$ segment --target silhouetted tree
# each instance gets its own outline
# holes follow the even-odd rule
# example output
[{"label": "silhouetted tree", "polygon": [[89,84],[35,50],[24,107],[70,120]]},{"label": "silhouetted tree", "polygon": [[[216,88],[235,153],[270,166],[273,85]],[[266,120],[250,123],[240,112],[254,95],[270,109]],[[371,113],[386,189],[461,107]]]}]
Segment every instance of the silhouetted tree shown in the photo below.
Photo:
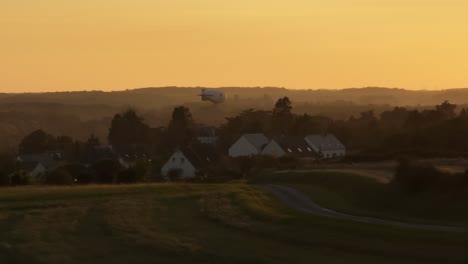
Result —
[{"label": "silhouetted tree", "polygon": [[221,125],[219,134],[220,136],[218,143],[219,150],[226,151],[243,133],[265,133],[269,134],[271,131],[271,112],[267,111],[249,109],[241,112],[239,115],[232,117],[226,118],[227,122]]},{"label": "silhouetted tree", "polygon": [[194,135],[193,129],[194,127],[194,123],[192,115],[189,109],[183,106],[178,106],[180,107],[175,107],[172,113],[172,118],[169,124],[167,132],[168,146],[170,148],[178,147],[179,146],[183,146],[189,143],[192,139]]},{"label": "silhouetted tree", "polygon": [[0,186],[4,186],[12,184],[11,183],[11,177],[10,179],[11,174],[15,171],[15,161],[13,156],[7,155],[0,155]]},{"label": "silhouetted tree", "polygon": [[42,130],[37,130],[24,137],[19,146],[19,154],[33,154],[42,153],[46,151],[55,149],[56,145],[56,140],[53,136],[46,133]]},{"label": "silhouetted tree", "polygon": [[311,116],[307,114],[297,116],[293,116],[294,120],[293,121],[290,129],[289,134],[297,136],[305,136],[309,134],[322,134],[327,132],[333,122],[330,118],[325,117],[321,116]]},{"label": "silhouetted tree", "polygon": [[116,114],[112,120],[110,129],[108,137],[109,143],[117,149],[126,149],[134,147],[140,145],[147,145],[151,144],[150,134],[150,130],[149,126],[144,123],[143,118],[139,117],[134,109],[130,109],[121,114]]},{"label": "silhouetted tree", "polygon": [[278,99],[274,106],[273,113],[274,116],[283,115],[291,115],[292,108],[292,104],[289,98],[288,97],[284,97],[279,99]]},{"label": "silhouetted tree", "polygon": [[86,143],[86,147],[91,149],[97,146],[100,146],[101,144],[99,138],[98,138],[93,134],[92,133],[88,139],[87,139]]},{"label": "silhouetted tree", "polygon": [[293,122],[292,108],[292,104],[288,97],[284,97],[279,99],[276,101],[273,111],[273,115],[272,126],[275,134],[288,134],[290,128]]},{"label": "silhouetted tree", "polygon": [[443,119],[445,120],[454,118],[456,116],[455,109],[458,107],[454,104],[450,104],[448,101],[444,101],[441,105],[437,105],[436,108],[436,112],[440,113]]},{"label": "silhouetted tree", "polygon": [[468,119],[468,112],[466,108],[464,108],[460,111],[459,118],[462,120],[467,121]]},{"label": "silhouetted tree", "polygon": [[105,160],[101,160],[93,164],[92,167],[93,170],[95,175],[95,181],[98,183],[107,183],[107,184],[115,182],[118,174],[121,169],[121,166],[118,161],[107,159]]},{"label": "silhouetted tree", "polygon": [[60,136],[56,138],[57,150],[61,151],[65,159],[69,160],[74,158],[74,142],[72,138],[68,136]]},{"label": "silhouetted tree", "polygon": [[73,177],[67,170],[59,168],[50,172],[45,175],[45,182],[43,183],[50,185],[71,185],[75,182]]}]

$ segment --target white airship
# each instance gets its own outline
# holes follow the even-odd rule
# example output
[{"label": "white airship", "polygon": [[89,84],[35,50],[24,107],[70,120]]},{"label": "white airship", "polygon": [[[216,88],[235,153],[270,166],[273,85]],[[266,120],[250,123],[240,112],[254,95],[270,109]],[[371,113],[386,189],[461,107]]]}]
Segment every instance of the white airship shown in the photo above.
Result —
[{"label": "white airship", "polygon": [[202,101],[209,101],[216,104],[224,103],[226,100],[226,96],[224,92],[223,91],[207,89],[202,89],[202,93],[198,96],[201,96]]}]

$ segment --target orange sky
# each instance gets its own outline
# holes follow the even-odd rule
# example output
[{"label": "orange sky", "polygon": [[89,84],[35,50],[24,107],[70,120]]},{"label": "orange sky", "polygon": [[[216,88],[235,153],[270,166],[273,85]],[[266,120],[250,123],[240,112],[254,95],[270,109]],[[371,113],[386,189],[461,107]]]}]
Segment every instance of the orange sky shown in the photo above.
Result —
[{"label": "orange sky", "polygon": [[0,0],[0,92],[79,90],[114,90],[139,87],[172,85],[183,86],[278,86],[293,88],[337,88],[371,86],[399,87],[413,89],[424,89],[468,87],[468,1],[462,0],[189,0]]}]

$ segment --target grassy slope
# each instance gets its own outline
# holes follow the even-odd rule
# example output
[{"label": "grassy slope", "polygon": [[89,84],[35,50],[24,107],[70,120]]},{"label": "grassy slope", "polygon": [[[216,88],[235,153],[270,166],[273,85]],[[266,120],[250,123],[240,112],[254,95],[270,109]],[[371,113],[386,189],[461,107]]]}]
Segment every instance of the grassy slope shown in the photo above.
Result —
[{"label": "grassy slope", "polygon": [[254,187],[240,184],[226,185],[181,185],[94,186],[67,188],[24,188],[0,190],[0,263],[183,263],[358,263],[464,263],[468,256],[465,249],[468,239],[465,235],[402,230],[374,225],[347,222],[305,215],[289,210]]},{"label": "grassy slope", "polygon": [[419,223],[425,223],[447,225],[457,225],[468,226],[468,198],[464,196],[441,195],[424,193],[420,194],[411,194],[402,192],[390,184],[386,184],[378,178],[369,177],[368,172],[364,175],[358,170],[354,171],[320,170],[318,171],[273,173],[260,176],[253,179],[253,183],[271,183],[289,185],[306,193],[315,201],[323,206],[340,211],[360,215],[380,217],[389,219],[402,220]]}]

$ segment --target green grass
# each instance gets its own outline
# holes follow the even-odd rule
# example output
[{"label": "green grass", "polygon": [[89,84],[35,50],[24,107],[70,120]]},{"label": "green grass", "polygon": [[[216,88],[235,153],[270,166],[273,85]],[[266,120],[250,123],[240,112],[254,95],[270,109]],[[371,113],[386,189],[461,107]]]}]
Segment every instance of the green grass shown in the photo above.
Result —
[{"label": "green grass", "polygon": [[242,184],[219,185],[163,184],[152,185],[13,188],[0,190],[0,263],[441,263],[466,263],[468,238],[465,234],[458,234],[409,230],[369,224],[349,222],[307,215],[290,210],[254,186]]},{"label": "green grass", "polygon": [[287,185],[291,186],[307,194],[316,202],[325,207],[339,211],[358,215],[369,216],[420,223],[447,225],[468,226],[468,196],[445,194],[424,193],[414,194],[403,192],[391,184],[387,184],[381,177],[371,177],[369,170],[364,173],[360,170],[353,171],[349,170],[344,171],[330,170],[316,170],[318,171],[294,172],[284,172],[265,174],[254,178],[251,182],[256,184],[269,183]]}]

